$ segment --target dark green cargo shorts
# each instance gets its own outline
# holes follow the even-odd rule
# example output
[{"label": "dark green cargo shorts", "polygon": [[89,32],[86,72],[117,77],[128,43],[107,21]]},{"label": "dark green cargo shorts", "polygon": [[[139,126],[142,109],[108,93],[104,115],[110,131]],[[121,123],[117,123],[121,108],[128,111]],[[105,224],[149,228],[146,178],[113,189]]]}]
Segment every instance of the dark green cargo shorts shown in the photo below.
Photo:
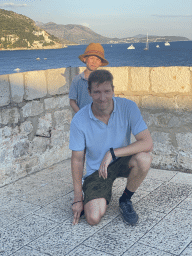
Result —
[{"label": "dark green cargo shorts", "polygon": [[99,173],[100,172],[96,171],[85,179],[83,184],[84,200],[84,205],[88,202],[94,199],[101,198],[105,198],[107,202],[108,205],[110,201],[112,193],[112,186],[115,179],[119,177],[123,177],[127,178],[128,177],[130,172],[130,168],[128,168],[128,164],[132,156],[125,156],[127,157],[123,157],[119,158],[113,162],[108,166],[108,174],[107,179],[103,179],[102,177],[99,177]]}]

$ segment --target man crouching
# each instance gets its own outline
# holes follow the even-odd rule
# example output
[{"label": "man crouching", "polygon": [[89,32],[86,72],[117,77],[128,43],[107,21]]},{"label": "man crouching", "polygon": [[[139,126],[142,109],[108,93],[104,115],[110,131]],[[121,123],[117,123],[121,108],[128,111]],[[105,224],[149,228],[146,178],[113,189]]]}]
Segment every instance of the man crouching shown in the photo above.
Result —
[{"label": "man crouching", "polygon": [[[116,178],[121,177],[127,178],[127,182],[126,187],[122,195],[119,199],[119,206],[123,217],[126,222],[132,225],[136,224],[138,220],[138,216],[132,205],[131,198],[134,193],[145,178],[150,168],[152,158],[150,153],[153,147],[152,139],[149,131],[136,104],[132,101],[124,98],[114,97],[113,75],[107,70],[98,70],[91,73],[88,80],[88,89],[93,102],[84,107],[76,113],[71,123],[70,132],[70,144],[69,146],[72,151],[71,165],[74,190],[74,200],[72,206],[74,217],[73,224],[77,224],[83,209],[87,221],[90,225],[94,225],[98,224],[105,213],[108,205],[111,199],[113,182]],[[84,155],[86,151],[86,174],[83,178],[84,160]],[[135,136],[136,141],[130,144],[131,133]],[[84,182],[82,186],[82,178]]]}]

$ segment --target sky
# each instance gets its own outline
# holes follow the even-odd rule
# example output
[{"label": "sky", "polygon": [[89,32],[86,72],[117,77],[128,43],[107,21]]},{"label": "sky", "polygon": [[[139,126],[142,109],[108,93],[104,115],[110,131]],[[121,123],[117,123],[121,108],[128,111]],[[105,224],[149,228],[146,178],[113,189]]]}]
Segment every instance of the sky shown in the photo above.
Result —
[{"label": "sky", "polygon": [[0,8],[22,14],[36,21],[39,21],[45,23],[52,22],[65,25],[70,24],[84,25],[100,35],[112,38],[114,37],[121,38],[131,37],[140,34],[145,34],[161,36],[183,36],[192,40],[192,0],[109,0],[98,0],[94,1],[82,0],[0,0]]}]

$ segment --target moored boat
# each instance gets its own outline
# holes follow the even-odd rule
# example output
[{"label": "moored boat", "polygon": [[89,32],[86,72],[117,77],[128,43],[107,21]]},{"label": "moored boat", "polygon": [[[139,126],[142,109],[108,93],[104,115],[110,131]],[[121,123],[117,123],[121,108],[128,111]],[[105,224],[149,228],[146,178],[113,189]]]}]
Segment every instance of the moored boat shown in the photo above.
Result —
[{"label": "moored boat", "polygon": [[132,43],[127,49],[135,49],[135,48]]},{"label": "moored boat", "polygon": [[167,40],[165,43],[165,46],[170,46],[170,44]]}]

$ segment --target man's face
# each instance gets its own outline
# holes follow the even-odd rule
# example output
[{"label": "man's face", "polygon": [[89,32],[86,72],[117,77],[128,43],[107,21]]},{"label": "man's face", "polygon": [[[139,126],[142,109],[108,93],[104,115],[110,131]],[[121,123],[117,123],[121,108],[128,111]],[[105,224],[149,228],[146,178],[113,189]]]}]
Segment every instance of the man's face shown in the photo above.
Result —
[{"label": "man's face", "polygon": [[103,111],[108,109],[110,108],[113,101],[112,102],[112,98],[114,93],[111,83],[112,82],[107,81],[103,83],[98,85],[96,82],[93,82],[91,86],[91,92],[89,92],[89,93],[92,98],[95,109],[96,108],[99,110]]},{"label": "man's face", "polygon": [[85,61],[88,70],[93,71],[97,70],[101,65],[102,63],[101,59],[95,56],[89,56],[84,58],[84,63]]}]

